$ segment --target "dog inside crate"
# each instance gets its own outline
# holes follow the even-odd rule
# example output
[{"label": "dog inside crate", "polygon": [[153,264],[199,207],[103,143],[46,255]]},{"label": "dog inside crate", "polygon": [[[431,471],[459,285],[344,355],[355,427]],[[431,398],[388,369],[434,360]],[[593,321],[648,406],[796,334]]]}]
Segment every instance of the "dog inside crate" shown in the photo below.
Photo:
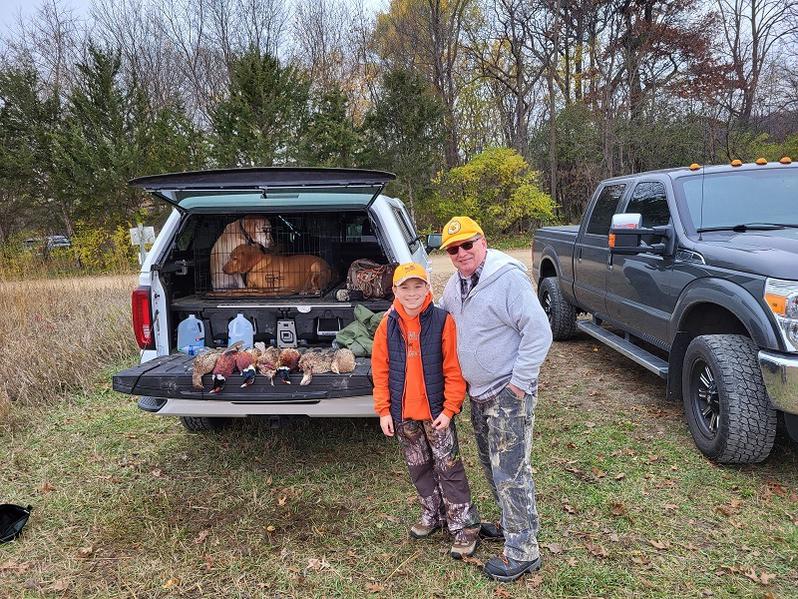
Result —
[{"label": "dog inside crate", "polygon": [[211,249],[209,260],[194,256],[199,268],[195,271],[197,291],[212,296],[258,296],[262,297],[321,296],[341,285],[352,262],[360,258],[369,257],[384,263],[385,259],[372,231],[368,216],[361,212],[338,212],[334,213],[296,213],[247,215],[225,223]]}]

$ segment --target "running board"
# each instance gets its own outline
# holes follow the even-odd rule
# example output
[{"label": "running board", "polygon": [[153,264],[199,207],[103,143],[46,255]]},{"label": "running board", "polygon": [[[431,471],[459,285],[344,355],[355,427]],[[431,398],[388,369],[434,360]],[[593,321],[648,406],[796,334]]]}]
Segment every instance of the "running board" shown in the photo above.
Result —
[{"label": "running board", "polygon": [[587,320],[577,320],[577,328],[617,351],[657,375],[663,378],[667,378],[668,372],[668,362],[637,346],[623,338]]}]

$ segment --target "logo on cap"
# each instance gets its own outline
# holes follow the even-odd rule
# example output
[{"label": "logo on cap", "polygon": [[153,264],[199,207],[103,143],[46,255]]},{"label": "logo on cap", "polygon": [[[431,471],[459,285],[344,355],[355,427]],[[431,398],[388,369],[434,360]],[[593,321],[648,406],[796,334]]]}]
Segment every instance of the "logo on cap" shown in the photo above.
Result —
[{"label": "logo on cap", "polygon": [[449,225],[447,231],[448,235],[453,235],[460,231],[461,229],[461,224],[458,220],[453,220]]}]

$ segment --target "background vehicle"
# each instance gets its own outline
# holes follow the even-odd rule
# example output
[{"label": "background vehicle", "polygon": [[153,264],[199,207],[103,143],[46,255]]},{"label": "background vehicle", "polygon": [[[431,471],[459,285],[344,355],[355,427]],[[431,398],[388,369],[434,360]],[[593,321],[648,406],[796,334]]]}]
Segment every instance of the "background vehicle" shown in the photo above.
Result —
[{"label": "background vehicle", "polygon": [[[585,332],[667,380],[667,397],[683,401],[688,426],[698,448],[707,456],[722,463],[749,463],[764,460],[772,450],[779,412],[791,437],[798,441],[798,204],[798,166],[785,159],[780,163],[686,168],[649,172],[603,181],[594,192],[580,225],[539,229],[533,243],[534,272],[541,300],[557,340],[568,339],[578,331]],[[576,320],[579,312],[593,317]]]},{"label": "background vehicle", "polygon": [[[427,253],[401,201],[382,195],[383,186],[394,177],[390,173],[344,169],[257,168],[163,175],[138,179],[130,182],[175,206],[143,264],[132,300],[135,332],[141,351],[142,365],[119,373],[112,378],[115,390],[140,396],[139,408],[156,414],[178,416],[191,431],[215,428],[228,418],[256,415],[374,416],[369,358],[358,358],[355,372],[338,375],[330,373],[316,375],[308,386],[278,384],[272,386],[261,376],[253,386],[241,389],[234,375],[219,395],[208,395],[209,385],[202,392],[191,387],[191,357],[176,352],[177,324],[191,313],[204,322],[206,346],[227,347],[229,322],[241,312],[256,326],[255,340],[275,346],[279,328],[291,330],[299,347],[329,347],[337,331],[353,321],[355,304],[362,304],[374,312],[389,308],[390,299],[339,301],[336,292],[345,287],[346,270],[352,261],[363,257],[385,265],[413,260],[429,267]],[[280,252],[320,255],[334,271],[332,283],[318,294],[266,297],[243,290],[214,291],[209,280],[212,247],[227,225],[244,216],[256,214],[267,218]]]}]

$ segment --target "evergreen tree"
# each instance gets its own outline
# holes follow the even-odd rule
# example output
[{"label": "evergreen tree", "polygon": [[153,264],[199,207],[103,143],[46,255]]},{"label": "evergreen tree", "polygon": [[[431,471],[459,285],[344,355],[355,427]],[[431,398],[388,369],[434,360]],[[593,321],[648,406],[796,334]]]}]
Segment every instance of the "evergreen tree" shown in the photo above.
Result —
[{"label": "evergreen tree", "polygon": [[211,115],[213,129],[212,144],[212,154],[219,166],[226,167],[251,166],[266,166],[285,163],[295,147],[306,118],[309,83],[304,74],[294,66],[281,66],[276,57],[255,48],[238,57],[233,63],[227,98],[220,102]]},{"label": "evergreen tree", "polygon": [[340,87],[335,86],[320,94],[314,101],[311,113],[296,152],[296,159],[299,164],[307,166],[342,167],[350,167],[354,165],[355,155],[359,147],[360,135],[347,113],[347,99]]},{"label": "evergreen tree", "polygon": [[422,201],[429,196],[431,189],[431,179],[444,163],[444,109],[440,101],[421,75],[401,69],[393,69],[383,76],[381,93],[374,107],[366,115],[362,129],[366,144],[359,161],[364,166],[387,169],[396,173],[398,178],[391,188],[404,200],[408,202],[413,218],[423,222],[429,214]]}]

